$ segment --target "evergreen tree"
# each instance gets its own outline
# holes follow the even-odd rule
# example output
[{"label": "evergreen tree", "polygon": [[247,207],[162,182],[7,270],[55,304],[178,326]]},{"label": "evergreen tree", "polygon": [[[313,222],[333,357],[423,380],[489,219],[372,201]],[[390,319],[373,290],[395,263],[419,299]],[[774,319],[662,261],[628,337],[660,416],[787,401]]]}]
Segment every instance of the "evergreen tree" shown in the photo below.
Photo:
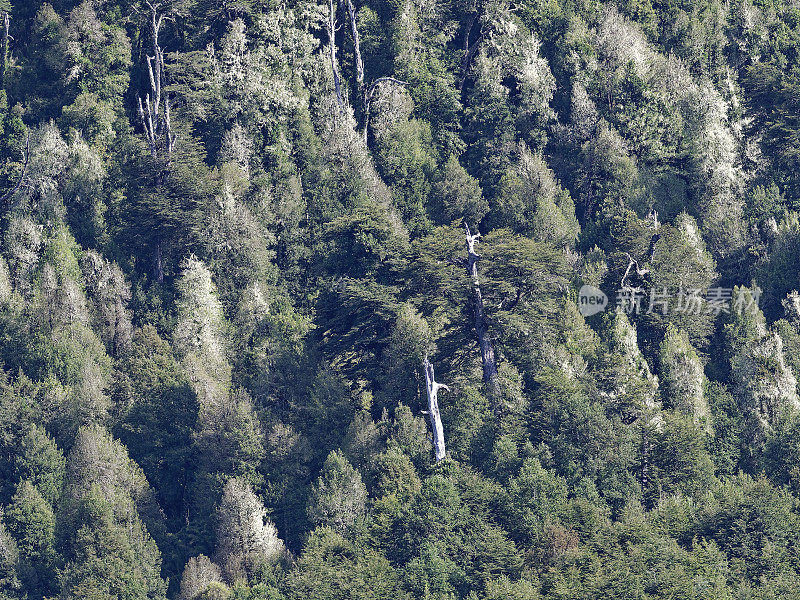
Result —
[{"label": "evergreen tree", "polygon": [[704,382],[703,367],[686,334],[670,326],[660,348],[660,379],[662,392],[668,405],[689,416],[703,429],[710,433],[712,427],[711,416],[704,394]]},{"label": "evergreen tree", "polygon": [[17,567],[19,559],[18,549],[14,540],[7,531],[1,515],[0,516],[0,592],[6,598],[12,599],[21,597],[21,585],[17,573]]},{"label": "evergreen tree", "polygon": [[181,600],[193,600],[205,593],[212,584],[222,584],[222,578],[220,568],[215,564],[206,556],[202,554],[192,558],[188,561],[181,577],[180,596]]},{"label": "evergreen tree", "polygon": [[54,543],[55,521],[52,507],[32,484],[28,480],[20,482],[10,505],[6,508],[5,517],[9,530],[16,539],[19,553],[19,561],[18,571],[22,582],[29,595],[39,598],[48,596],[55,590],[56,578],[56,555]]},{"label": "evergreen tree", "polygon": [[331,527],[340,533],[344,533],[349,528],[357,524],[364,518],[367,493],[360,474],[354,470],[340,450],[331,453],[326,460],[319,478],[312,487],[311,496],[309,500],[308,513],[313,523]]},{"label": "evergreen tree", "polygon": [[266,510],[247,484],[238,479],[230,479],[225,485],[217,518],[215,562],[221,565],[226,579],[233,583],[240,579],[249,579],[262,568],[275,563],[284,558],[285,550],[283,543],[278,537],[276,528],[266,517]]}]

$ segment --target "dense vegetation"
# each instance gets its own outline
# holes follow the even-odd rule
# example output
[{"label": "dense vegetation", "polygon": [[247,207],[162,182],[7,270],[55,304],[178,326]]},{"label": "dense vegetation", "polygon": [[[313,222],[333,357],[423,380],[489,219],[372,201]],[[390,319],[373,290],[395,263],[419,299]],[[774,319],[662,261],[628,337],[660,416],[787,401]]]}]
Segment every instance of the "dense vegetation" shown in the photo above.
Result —
[{"label": "dense vegetation", "polygon": [[[0,0],[0,599],[361,600],[710,599],[800,598],[800,179],[800,5],[790,0],[134,0]],[[579,309],[581,287],[598,287],[610,297],[607,309],[591,316]],[[437,394],[447,457],[437,461],[430,433],[438,415],[428,393]],[[680,309],[690,295],[698,310]]]}]

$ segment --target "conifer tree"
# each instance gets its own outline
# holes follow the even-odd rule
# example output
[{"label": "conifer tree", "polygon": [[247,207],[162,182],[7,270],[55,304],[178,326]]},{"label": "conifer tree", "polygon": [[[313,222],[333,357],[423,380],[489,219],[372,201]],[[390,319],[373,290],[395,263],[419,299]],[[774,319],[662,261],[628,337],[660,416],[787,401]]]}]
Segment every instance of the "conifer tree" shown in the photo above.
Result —
[{"label": "conifer tree", "polygon": [[5,519],[9,529],[16,539],[19,553],[19,563],[18,570],[22,583],[30,595],[39,598],[48,596],[55,590],[56,578],[56,555],[54,542],[55,520],[52,507],[32,484],[28,480],[20,482],[10,504],[5,511]]},{"label": "conifer tree", "polygon": [[711,414],[704,396],[704,377],[702,365],[696,353],[689,342],[687,334],[669,326],[660,347],[660,383],[667,405],[692,418],[696,424],[708,432],[712,430]]},{"label": "conifer tree", "polygon": [[325,462],[319,478],[312,487],[308,508],[308,515],[314,523],[331,527],[341,534],[364,518],[367,493],[360,474],[354,470],[341,451],[337,450],[330,453]]},{"label": "conifer tree", "polygon": [[267,519],[265,509],[248,484],[240,479],[230,479],[225,485],[217,518],[215,562],[221,565],[222,570],[227,580],[232,583],[242,579],[250,579],[262,568],[276,563],[285,558],[286,551],[284,545],[271,521]]}]

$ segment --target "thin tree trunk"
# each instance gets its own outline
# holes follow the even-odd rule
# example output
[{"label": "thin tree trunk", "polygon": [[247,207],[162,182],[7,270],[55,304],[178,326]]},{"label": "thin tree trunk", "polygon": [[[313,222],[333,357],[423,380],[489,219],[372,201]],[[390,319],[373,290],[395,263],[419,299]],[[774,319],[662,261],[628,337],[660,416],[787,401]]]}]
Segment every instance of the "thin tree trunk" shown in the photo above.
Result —
[{"label": "thin tree trunk", "polygon": [[[157,159],[165,150],[166,154],[165,168],[156,160],[157,173],[156,178],[157,185],[162,185],[168,177],[171,157],[176,139],[172,132],[169,94],[163,94],[165,80],[164,61],[164,52],[159,43],[160,29],[166,16],[159,13],[159,5],[145,1],[150,10],[150,17],[152,56],[146,56],[150,87],[150,91],[145,95],[144,104],[141,97],[137,93],[138,110],[152,158]],[[151,249],[153,277],[158,283],[164,280],[162,240],[158,236],[154,241]],[[164,138],[164,146],[159,145],[162,134]]]},{"label": "thin tree trunk", "polygon": [[649,432],[647,428],[648,424],[644,422],[640,423],[641,429],[641,445],[640,449],[641,455],[641,463],[640,484],[642,491],[646,493],[651,484],[650,477],[650,457],[652,450],[652,444],[650,440]]},{"label": "thin tree trunk", "polygon": [[364,80],[364,67],[360,47],[360,40],[356,22],[356,12],[352,0],[347,0],[347,6],[351,27],[351,31],[353,39],[355,60],[356,78],[359,94],[363,94]]},{"label": "thin tree trunk", "polygon": [[[151,15],[152,19],[151,25],[153,35],[152,39],[153,53],[153,57],[148,57],[149,74],[154,95],[155,109],[154,119],[158,124],[158,114],[160,105],[163,63],[163,53],[158,43],[159,32],[163,17],[157,14],[154,8]],[[155,68],[153,68],[153,60],[155,63]]]},{"label": "thin tree trunk", "polygon": [[144,129],[151,155],[154,160],[157,156],[157,147],[155,138],[153,136],[154,127],[152,119],[152,114],[149,94],[148,94],[145,101],[147,106],[147,113],[141,99],[137,94],[139,116]]},{"label": "thin tree trunk", "polygon": [[491,395],[498,392],[499,388],[496,359],[494,349],[488,334],[488,329],[477,271],[477,263],[480,257],[475,251],[475,245],[481,237],[481,233],[471,234],[468,224],[465,222],[466,242],[468,255],[467,268],[473,284],[474,323],[481,354],[484,383]]},{"label": "thin tree trunk", "polygon": [[[159,151],[158,141],[163,133],[165,140],[165,147],[168,159],[174,149],[175,139],[171,129],[170,102],[169,94],[163,95],[164,76],[164,53],[158,42],[160,30],[165,17],[158,14],[157,7],[148,2],[151,11],[152,47],[153,56],[146,56],[150,86],[150,92],[146,94],[144,104],[137,94],[139,116],[149,145],[152,157],[157,158]],[[164,96],[162,109],[162,95]]]},{"label": "thin tree trunk", "polygon": [[437,398],[439,389],[444,389],[450,391],[448,387],[435,381],[433,366],[426,356],[423,364],[426,377],[426,384],[428,403],[428,414],[430,419],[433,436],[434,459],[438,463],[446,457],[446,452],[443,428]]},{"label": "thin tree trunk", "polygon": [[326,27],[329,39],[329,51],[336,95],[339,106],[343,106],[343,100],[341,90],[341,82],[338,69],[338,65],[336,55],[336,47],[335,36],[336,30],[335,7],[334,0],[329,0],[329,9],[328,22]]},{"label": "thin tree trunk", "polygon": [[0,65],[0,86],[5,90],[6,78],[6,74],[9,60],[10,42],[9,43],[10,36],[9,32],[10,28],[10,16],[8,12],[3,12],[3,18],[2,51],[2,65]]},{"label": "thin tree trunk", "polygon": [[162,245],[160,240],[155,243],[153,251],[153,273],[154,279],[160,283],[163,282],[164,275],[163,268]]}]

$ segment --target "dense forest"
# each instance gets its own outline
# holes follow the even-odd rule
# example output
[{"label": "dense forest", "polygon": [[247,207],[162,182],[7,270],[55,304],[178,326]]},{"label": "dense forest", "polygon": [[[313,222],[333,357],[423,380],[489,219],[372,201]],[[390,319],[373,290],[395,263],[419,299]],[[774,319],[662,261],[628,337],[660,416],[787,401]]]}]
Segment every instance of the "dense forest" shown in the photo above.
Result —
[{"label": "dense forest", "polygon": [[678,599],[800,599],[800,2],[789,0],[0,0],[0,600],[397,600]]}]

